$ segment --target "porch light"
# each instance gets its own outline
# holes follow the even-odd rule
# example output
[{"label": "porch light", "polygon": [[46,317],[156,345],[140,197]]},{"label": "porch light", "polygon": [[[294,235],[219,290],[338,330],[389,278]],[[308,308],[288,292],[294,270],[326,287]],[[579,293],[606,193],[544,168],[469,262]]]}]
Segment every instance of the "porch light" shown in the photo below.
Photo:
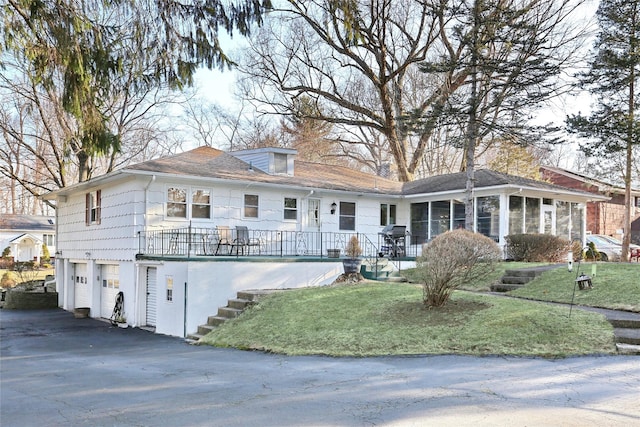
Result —
[{"label": "porch light", "polygon": [[580,290],[589,289],[593,288],[592,287],[592,281],[590,276],[586,276],[584,273],[580,273],[582,274],[576,279],[576,283],[577,283]]},{"label": "porch light", "polygon": [[337,207],[337,205],[334,201],[330,206],[330,212],[332,215],[335,214]]}]

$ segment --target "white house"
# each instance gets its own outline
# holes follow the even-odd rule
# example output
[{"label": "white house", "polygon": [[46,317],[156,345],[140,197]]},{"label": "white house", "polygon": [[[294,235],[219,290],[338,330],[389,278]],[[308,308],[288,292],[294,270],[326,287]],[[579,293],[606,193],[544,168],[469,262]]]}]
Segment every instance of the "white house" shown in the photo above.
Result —
[{"label": "white house", "polygon": [[[339,260],[327,257],[327,249],[343,249],[350,235],[357,233],[367,257],[389,254],[404,260],[414,260],[424,242],[449,229],[464,226],[464,174],[455,174],[402,183],[347,168],[297,161],[295,149],[268,148],[227,153],[208,147],[201,147],[185,153],[133,165],[76,185],[53,192],[44,197],[57,203],[58,242],[56,256],[56,274],[61,306],[69,311],[77,307],[90,307],[92,317],[110,317],[117,292],[123,291],[126,320],[130,325],[154,327],[157,332],[182,337],[193,332],[241,289],[284,288],[329,284],[343,271]],[[476,207],[475,229],[504,245],[506,235],[524,232],[549,233],[583,241],[585,232],[585,203],[601,196],[481,169],[477,174],[474,198]],[[392,242],[403,244],[397,253],[379,233],[388,224],[404,225],[407,231]]]},{"label": "white house", "polygon": [[52,259],[56,250],[55,243],[55,225],[53,217],[45,216],[14,214],[4,214],[0,216],[0,251],[4,251],[7,246],[10,250],[10,255],[15,262],[35,261],[39,263],[43,254],[43,244],[46,245]]}]

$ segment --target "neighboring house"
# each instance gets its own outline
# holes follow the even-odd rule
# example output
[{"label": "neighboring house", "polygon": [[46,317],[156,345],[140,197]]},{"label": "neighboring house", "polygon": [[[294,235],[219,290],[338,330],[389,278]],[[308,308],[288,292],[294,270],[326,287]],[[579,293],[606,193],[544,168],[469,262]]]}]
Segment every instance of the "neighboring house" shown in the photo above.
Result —
[{"label": "neighboring house", "polygon": [[[595,200],[587,203],[587,232],[591,234],[603,234],[622,239],[623,235],[625,202],[625,189],[578,173],[555,167],[542,166],[541,170],[542,178],[558,185],[606,196],[608,200]],[[632,204],[631,219],[632,223],[631,227],[632,243],[640,244],[640,190],[632,189],[631,194]]]},{"label": "neighboring house", "polygon": [[[366,257],[376,260],[380,253],[396,256],[405,268],[420,253],[422,244],[447,230],[464,227],[464,173],[435,177],[405,184],[343,167],[297,161],[295,149],[268,148],[227,153],[208,147],[201,147],[181,154],[136,164],[46,195],[47,200],[55,200],[58,226],[57,282],[61,306],[69,311],[77,307],[90,307],[92,317],[110,317],[116,293],[124,293],[124,309],[129,325],[154,327],[156,332],[183,337],[193,332],[241,289],[284,288],[330,284],[343,271],[340,260],[326,257],[330,249],[341,250],[352,234],[358,233]],[[514,233],[549,233],[584,242],[586,202],[606,199],[601,196],[486,170],[476,172],[475,205],[475,229],[504,246],[506,235]],[[391,248],[380,232],[388,224],[405,225],[407,234],[400,233],[401,247]]]},{"label": "neighboring house", "polygon": [[51,259],[54,258],[56,249],[55,242],[55,228],[54,217],[45,216],[4,214],[0,216],[0,251],[4,251],[5,248],[10,247],[10,255],[16,262],[33,261],[39,263],[41,259],[43,250],[42,246],[46,243]]}]

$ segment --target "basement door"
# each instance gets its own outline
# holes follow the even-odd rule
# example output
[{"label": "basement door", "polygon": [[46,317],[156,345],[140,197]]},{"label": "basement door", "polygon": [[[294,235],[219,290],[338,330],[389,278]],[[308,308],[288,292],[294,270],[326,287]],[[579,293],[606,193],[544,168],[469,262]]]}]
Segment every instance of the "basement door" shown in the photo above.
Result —
[{"label": "basement door", "polygon": [[74,308],[83,307],[90,307],[90,291],[87,274],[87,264],[74,263]]},{"label": "basement door", "polygon": [[147,267],[146,290],[146,325],[156,327],[156,317],[157,295],[157,267]]},{"label": "basement door", "polygon": [[102,265],[101,268],[102,273],[101,296],[101,317],[106,318],[110,318],[114,309],[116,296],[119,291],[119,265]]}]

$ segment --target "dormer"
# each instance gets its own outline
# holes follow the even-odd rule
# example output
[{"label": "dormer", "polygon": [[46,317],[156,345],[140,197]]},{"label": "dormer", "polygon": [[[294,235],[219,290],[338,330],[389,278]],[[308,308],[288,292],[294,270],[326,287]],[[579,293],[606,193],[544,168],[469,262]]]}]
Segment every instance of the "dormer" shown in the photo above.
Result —
[{"label": "dormer", "polygon": [[236,151],[228,153],[249,164],[251,168],[256,168],[271,175],[283,175],[294,176],[294,160],[298,150],[282,148],[271,147]]}]

